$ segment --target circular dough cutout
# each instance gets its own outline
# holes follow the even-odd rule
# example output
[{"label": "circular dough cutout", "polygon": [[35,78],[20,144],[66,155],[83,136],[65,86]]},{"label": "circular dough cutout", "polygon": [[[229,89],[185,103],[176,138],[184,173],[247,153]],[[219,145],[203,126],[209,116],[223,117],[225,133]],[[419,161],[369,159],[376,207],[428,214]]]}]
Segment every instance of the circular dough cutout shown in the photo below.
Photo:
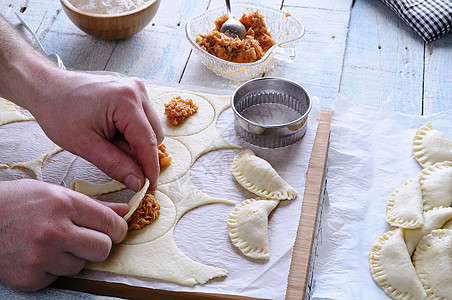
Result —
[{"label": "circular dough cutout", "polygon": [[[170,92],[155,98],[151,98],[151,104],[159,116],[166,136],[185,136],[197,133],[208,127],[214,121],[215,113],[213,107],[207,99],[193,93],[183,92]],[[194,104],[198,105],[197,113],[193,114],[178,126],[174,126],[169,123],[167,117],[164,113],[165,109],[164,105],[177,96],[181,97],[183,99],[192,99]]]},{"label": "circular dough cutout", "polygon": [[166,168],[161,170],[158,180],[158,184],[166,184],[174,181],[180,178],[187,173],[190,168],[192,164],[192,156],[186,146],[180,142],[174,139],[166,137],[163,142],[169,154],[172,159],[170,166]]},{"label": "circular dough cutout", "polygon": [[163,235],[171,229],[174,225],[176,221],[176,209],[174,204],[167,195],[159,191],[155,191],[154,195],[156,199],[160,205],[160,215],[155,221],[139,230],[129,230],[126,238],[122,243],[128,245],[139,244],[149,242],[155,240]]}]

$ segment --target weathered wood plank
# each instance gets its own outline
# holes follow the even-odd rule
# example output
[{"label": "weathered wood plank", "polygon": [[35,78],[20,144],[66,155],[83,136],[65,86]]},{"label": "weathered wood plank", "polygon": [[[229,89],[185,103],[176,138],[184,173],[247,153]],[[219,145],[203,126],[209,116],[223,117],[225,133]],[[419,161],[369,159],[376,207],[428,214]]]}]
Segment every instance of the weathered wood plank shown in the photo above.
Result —
[{"label": "weathered wood plank", "polygon": [[[276,9],[280,9],[284,1],[282,0],[276,0],[272,1],[264,0],[254,0],[248,2],[255,6],[259,6],[268,7]],[[225,1],[223,0],[211,0],[209,5],[209,9],[211,9],[220,7],[224,7],[224,11],[226,12]],[[231,10],[235,17],[239,18],[242,15],[239,13],[235,14],[234,11],[236,11],[234,7],[234,3],[242,3],[247,2],[242,0],[243,1],[231,1]]]},{"label": "weathered wood plank", "polygon": [[179,82],[181,77],[190,53],[190,46],[185,37],[185,23],[188,18],[204,11],[208,5],[209,1],[205,0],[203,1],[178,1],[174,2],[166,1],[162,1],[155,17],[151,22],[143,31],[128,39],[123,41],[119,41],[108,64],[106,69],[112,71],[118,71],[129,75],[138,76],[143,78],[166,82]]},{"label": "weathered wood plank", "polygon": [[425,61],[424,92],[424,114],[432,114],[447,110],[452,110],[452,35],[449,35],[426,46]]},{"label": "weathered wood plank", "polygon": [[351,0],[320,0],[316,1],[308,0],[285,0],[284,2],[284,6],[292,6],[310,8],[316,8],[332,10],[339,10],[350,11],[351,5],[353,1]]},{"label": "weathered wood plank", "polygon": [[352,11],[340,92],[343,95],[353,102],[370,105],[407,113],[420,114],[422,109],[423,64],[424,46],[423,42],[419,36],[402,22],[389,8],[379,1],[364,0],[356,2]]},{"label": "weathered wood plank", "polygon": [[287,78],[296,81],[305,87],[311,95],[319,97],[321,101],[321,108],[330,109],[339,89],[340,80],[346,43],[349,17],[349,12],[341,11],[307,8],[291,7],[284,10],[289,12],[303,23],[306,28],[305,35],[296,46],[296,58],[294,62],[290,63],[282,62],[271,71],[266,74],[266,76],[274,76]]}]

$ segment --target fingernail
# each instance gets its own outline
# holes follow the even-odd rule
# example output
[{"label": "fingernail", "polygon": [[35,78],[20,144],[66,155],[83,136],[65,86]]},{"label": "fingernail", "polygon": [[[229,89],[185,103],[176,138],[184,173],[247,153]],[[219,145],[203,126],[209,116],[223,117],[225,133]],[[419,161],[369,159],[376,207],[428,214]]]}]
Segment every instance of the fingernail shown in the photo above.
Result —
[{"label": "fingernail", "polygon": [[134,175],[131,174],[127,176],[124,181],[124,184],[135,191],[139,191],[141,188],[141,181]]}]

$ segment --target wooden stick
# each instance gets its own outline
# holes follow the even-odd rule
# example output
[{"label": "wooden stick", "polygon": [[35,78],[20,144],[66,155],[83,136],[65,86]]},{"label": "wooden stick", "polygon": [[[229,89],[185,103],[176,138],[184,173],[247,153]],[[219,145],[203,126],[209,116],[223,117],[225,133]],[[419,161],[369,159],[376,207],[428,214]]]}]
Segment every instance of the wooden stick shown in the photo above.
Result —
[{"label": "wooden stick", "polygon": [[306,184],[298,230],[293,252],[291,266],[286,295],[286,300],[301,299],[305,297],[307,281],[308,277],[314,238],[319,208],[319,204],[322,194],[329,140],[332,111],[321,110],[320,121],[313,147],[306,179]]}]

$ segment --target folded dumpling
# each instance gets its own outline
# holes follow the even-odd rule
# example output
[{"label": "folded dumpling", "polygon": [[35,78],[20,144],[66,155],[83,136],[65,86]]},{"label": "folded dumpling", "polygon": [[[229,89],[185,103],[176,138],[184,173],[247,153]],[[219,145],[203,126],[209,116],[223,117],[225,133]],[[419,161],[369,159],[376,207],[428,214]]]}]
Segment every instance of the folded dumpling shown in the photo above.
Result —
[{"label": "folded dumpling", "polygon": [[386,207],[386,219],[389,224],[393,226],[412,229],[422,227],[424,223],[423,216],[423,204],[421,188],[418,175],[415,178],[405,181],[399,189],[397,189],[389,196]]},{"label": "folded dumpling", "polygon": [[441,131],[437,130],[433,128],[430,122],[420,128],[416,133],[413,140],[413,153],[416,159],[423,168],[425,168],[438,162],[448,161],[452,161],[452,142],[447,138],[446,134]]},{"label": "folded dumpling", "polygon": [[236,206],[230,214],[227,225],[229,235],[233,244],[246,256],[257,259],[269,259],[268,217],[272,210],[277,206],[279,202],[278,200],[256,199],[247,199]]},{"label": "folded dumpling", "polygon": [[231,171],[236,180],[247,190],[261,197],[278,200],[294,200],[297,196],[297,191],[285,181],[281,177],[271,165],[265,160],[256,156],[254,152],[248,149],[236,155],[233,161]]},{"label": "folded dumpling", "polygon": [[422,170],[420,180],[421,187],[423,196],[424,208],[425,211],[429,210],[435,207],[449,207],[452,202],[452,162],[448,161],[444,161],[446,162],[436,163]]},{"label": "folded dumpling", "polygon": [[446,229],[438,229],[423,237],[418,246],[413,256],[413,262],[419,278],[427,294],[427,299],[452,299],[452,230]]},{"label": "folded dumpling", "polygon": [[370,269],[373,279],[382,287],[384,291],[394,299],[426,299],[426,294],[422,285],[416,273],[403,238],[402,228],[398,228],[386,233],[378,239],[372,248],[369,255]]}]

